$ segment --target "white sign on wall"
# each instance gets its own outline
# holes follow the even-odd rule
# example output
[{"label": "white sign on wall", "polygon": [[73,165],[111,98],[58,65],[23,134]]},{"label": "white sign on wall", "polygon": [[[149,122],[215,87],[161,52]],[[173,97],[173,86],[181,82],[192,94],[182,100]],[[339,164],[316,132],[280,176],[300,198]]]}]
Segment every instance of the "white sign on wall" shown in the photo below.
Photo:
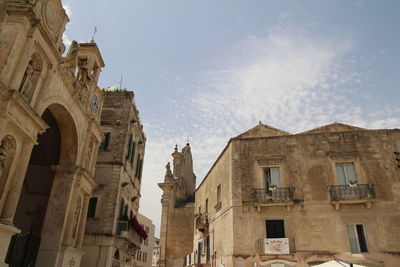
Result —
[{"label": "white sign on wall", "polygon": [[265,254],[289,254],[289,239],[287,238],[265,238],[264,240],[264,244]]}]

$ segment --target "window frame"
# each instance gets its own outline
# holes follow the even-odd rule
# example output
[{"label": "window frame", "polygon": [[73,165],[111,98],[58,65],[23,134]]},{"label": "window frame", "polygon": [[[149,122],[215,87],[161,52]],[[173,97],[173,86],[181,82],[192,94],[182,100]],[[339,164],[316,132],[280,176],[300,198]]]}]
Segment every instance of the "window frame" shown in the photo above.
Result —
[{"label": "window frame", "polygon": [[[263,166],[262,169],[262,178],[263,188],[269,190],[269,189],[272,185],[276,185],[276,187],[282,187],[282,177],[281,166],[279,165],[273,165],[269,166]],[[278,175],[279,183],[277,184],[272,182],[273,177],[272,176],[272,171],[270,171],[270,178],[271,184],[268,184],[267,181],[267,175],[266,171],[268,170],[272,170],[273,169],[277,169],[278,171]]]},{"label": "window frame", "polygon": [[[353,254],[368,254],[369,252],[369,248],[368,243],[367,236],[364,224],[360,223],[356,223],[352,224],[347,224],[346,227],[347,235],[349,243],[350,252]],[[365,243],[366,251],[361,251],[360,240],[357,230],[357,225],[358,225],[362,227]],[[353,227],[353,230],[356,238],[357,244],[357,251],[353,251],[351,243],[351,240],[349,232],[349,227]]]},{"label": "window frame", "polygon": [[[346,162],[339,161],[341,162],[335,162],[335,168],[336,180],[338,185],[348,185],[350,181],[356,181],[358,184],[359,182],[359,181],[357,173],[358,173],[355,162],[353,161],[344,161]],[[352,166],[353,168],[354,176],[355,180],[350,180],[347,173],[346,168],[343,166]],[[341,166],[342,166],[344,177],[344,184],[341,184],[341,182],[339,176],[338,167]]]}]

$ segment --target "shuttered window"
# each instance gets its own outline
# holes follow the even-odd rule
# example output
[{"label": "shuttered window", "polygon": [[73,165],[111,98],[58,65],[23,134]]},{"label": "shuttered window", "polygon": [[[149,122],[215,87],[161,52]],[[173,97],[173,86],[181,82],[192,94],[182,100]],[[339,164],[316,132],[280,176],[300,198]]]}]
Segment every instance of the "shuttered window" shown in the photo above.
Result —
[{"label": "shuttered window", "polygon": [[345,185],[349,184],[350,181],[357,181],[353,164],[337,164],[336,167],[337,176],[339,184],[341,185]]},{"label": "shuttered window", "polygon": [[265,188],[268,188],[274,185],[277,187],[281,187],[280,178],[279,168],[278,167],[274,167],[272,168],[265,168],[264,171],[264,182]]},{"label": "shuttered window", "polygon": [[363,225],[359,224],[354,224],[356,225],[347,225],[347,229],[348,233],[351,252],[354,254],[365,253],[369,252],[368,251],[366,239]]}]

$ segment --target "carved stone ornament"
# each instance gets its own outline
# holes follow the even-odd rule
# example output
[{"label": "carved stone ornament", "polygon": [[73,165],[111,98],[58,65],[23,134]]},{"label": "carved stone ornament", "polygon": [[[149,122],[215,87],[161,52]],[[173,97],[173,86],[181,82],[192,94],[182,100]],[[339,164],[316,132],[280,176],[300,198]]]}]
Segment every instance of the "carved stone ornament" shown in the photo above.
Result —
[{"label": "carved stone ornament", "polygon": [[8,151],[12,149],[13,147],[13,142],[9,139],[11,138],[5,137],[0,143],[0,178],[6,166]]},{"label": "carved stone ornament", "polygon": [[23,77],[19,88],[19,93],[26,98],[30,95],[31,95],[31,91],[35,88],[39,78],[42,68],[42,61],[39,55],[37,54],[33,54],[27,66]]},{"label": "carved stone ornament", "polygon": [[96,113],[99,107],[99,103],[98,98],[96,95],[93,95],[90,102],[91,102],[90,105],[91,109],[93,113]]},{"label": "carved stone ornament", "polygon": [[78,71],[75,84],[76,92],[75,90],[75,95],[78,99],[83,105],[86,105],[89,95],[89,90],[91,86],[92,82],[92,78],[89,74],[89,66],[88,59],[86,58],[80,58],[78,64]]},{"label": "carved stone ornament", "polygon": [[56,41],[58,36],[61,29],[62,24],[64,16],[63,15],[64,13],[63,8],[60,1],[58,0],[47,0],[45,4],[43,5],[42,12],[43,20],[46,27],[50,32],[53,36],[53,40],[55,40]]}]

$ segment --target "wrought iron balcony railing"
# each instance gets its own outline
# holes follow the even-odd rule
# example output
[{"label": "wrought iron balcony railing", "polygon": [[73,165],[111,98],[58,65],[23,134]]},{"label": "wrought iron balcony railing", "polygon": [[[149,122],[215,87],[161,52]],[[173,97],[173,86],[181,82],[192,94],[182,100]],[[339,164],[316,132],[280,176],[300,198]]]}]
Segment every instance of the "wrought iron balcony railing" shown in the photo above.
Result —
[{"label": "wrought iron balcony railing", "polygon": [[208,227],[208,215],[205,213],[200,213],[195,215],[195,227],[200,231],[205,231]]},{"label": "wrought iron balcony railing", "polygon": [[290,187],[277,187],[272,190],[268,188],[263,188],[259,189],[255,188],[251,189],[251,195],[252,199],[254,202],[265,203],[283,203],[292,202],[295,189],[296,188]]},{"label": "wrought iron balcony railing", "polygon": [[331,185],[329,188],[330,198],[331,202],[348,201],[366,200],[370,200],[375,199],[376,196],[374,184],[358,184],[356,185]]}]

